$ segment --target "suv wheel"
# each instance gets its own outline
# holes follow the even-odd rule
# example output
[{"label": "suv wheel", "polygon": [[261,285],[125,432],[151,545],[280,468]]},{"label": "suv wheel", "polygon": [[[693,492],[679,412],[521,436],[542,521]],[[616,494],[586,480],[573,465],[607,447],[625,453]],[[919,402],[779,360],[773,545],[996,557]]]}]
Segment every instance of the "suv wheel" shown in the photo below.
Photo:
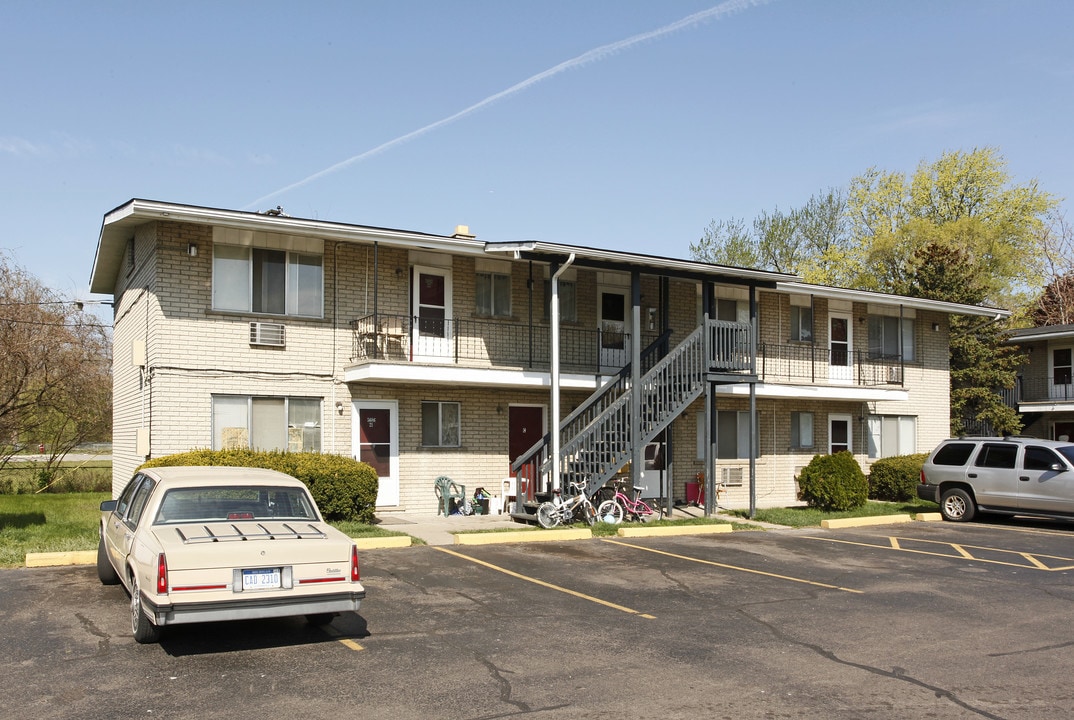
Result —
[{"label": "suv wheel", "polygon": [[975,504],[970,494],[961,488],[956,487],[943,491],[940,501],[940,509],[943,516],[946,520],[958,522],[968,521],[972,519],[976,512]]}]

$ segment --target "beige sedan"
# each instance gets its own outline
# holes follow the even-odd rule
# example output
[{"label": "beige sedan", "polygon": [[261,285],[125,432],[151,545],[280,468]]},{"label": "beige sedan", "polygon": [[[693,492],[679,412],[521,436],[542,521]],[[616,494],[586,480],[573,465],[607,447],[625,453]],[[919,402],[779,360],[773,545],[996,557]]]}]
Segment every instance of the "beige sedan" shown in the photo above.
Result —
[{"label": "beige sedan", "polygon": [[132,632],[139,643],[157,642],[162,627],[177,624],[304,615],[313,624],[326,624],[339,613],[357,611],[366,593],[361,583],[356,545],[349,537],[324,522],[305,485],[293,477],[270,470],[215,466],[148,468],[137,473],[117,499],[103,502],[97,563],[99,579],[106,584],[122,583],[129,594]]}]

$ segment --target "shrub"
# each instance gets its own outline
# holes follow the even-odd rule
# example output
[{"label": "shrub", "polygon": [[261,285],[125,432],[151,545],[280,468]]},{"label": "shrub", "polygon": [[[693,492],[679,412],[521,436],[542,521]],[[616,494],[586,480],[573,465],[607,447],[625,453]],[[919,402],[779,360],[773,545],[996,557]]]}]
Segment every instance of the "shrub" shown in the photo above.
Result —
[{"label": "shrub", "polygon": [[869,477],[869,498],[895,502],[903,502],[916,499],[916,487],[919,482],[922,465],[928,457],[927,453],[882,458],[871,465]]},{"label": "shrub", "polygon": [[258,467],[282,472],[301,480],[308,488],[326,520],[351,520],[368,523],[373,522],[378,488],[378,476],[371,466],[353,459],[337,455],[314,453],[290,453],[278,451],[258,451],[247,449],[236,449],[215,451],[202,449],[156,458],[146,462],[140,467],[187,466],[202,465]]},{"label": "shrub", "polygon": [[845,451],[829,455],[816,455],[802,471],[799,477],[799,485],[802,498],[809,506],[828,511],[842,511],[854,509],[865,504],[868,492],[868,484],[864,474],[851,453]]}]

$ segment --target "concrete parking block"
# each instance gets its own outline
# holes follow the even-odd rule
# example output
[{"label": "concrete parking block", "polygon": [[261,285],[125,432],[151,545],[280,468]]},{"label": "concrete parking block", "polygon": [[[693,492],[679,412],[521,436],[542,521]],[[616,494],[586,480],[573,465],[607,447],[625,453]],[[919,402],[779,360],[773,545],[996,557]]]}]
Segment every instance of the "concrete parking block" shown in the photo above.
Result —
[{"label": "concrete parking block", "polygon": [[943,518],[942,514],[938,512],[928,512],[926,513],[918,513],[914,516],[914,520],[928,522],[942,522]]},{"label": "concrete parking block", "polygon": [[507,543],[578,540],[592,538],[592,531],[587,529],[570,529],[530,530],[478,533],[459,533],[454,536],[456,545],[482,545]]},{"label": "concrete parking block", "polygon": [[713,524],[709,525],[696,525],[649,527],[642,526],[632,527],[620,527],[617,531],[618,537],[634,538],[643,537],[678,536],[717,534],[728,533],[732,532],[732,526],[728,524]]},{"label": "concrete parking block", "polygon": [[69,565],[90,565],[96,563],[96,551],[69,551],[67,552],[27,553],[25,560],[25,567],[45,567]]},{"label": "concrete parking block", "polygon": [[391,548],[411,547],[413,539],[410,535],[403,535],[401,536],[393,536],[358,538],[352,538],[358,549],[363,550]]},{"label": "concrete parking block", "polygon": [[854,527],[905,523],[913,521],[909,514],[897,514],[899,515],[877,516],[854,518],[828,519],[821,522],[821,526],[826,529],[837,529]]}]

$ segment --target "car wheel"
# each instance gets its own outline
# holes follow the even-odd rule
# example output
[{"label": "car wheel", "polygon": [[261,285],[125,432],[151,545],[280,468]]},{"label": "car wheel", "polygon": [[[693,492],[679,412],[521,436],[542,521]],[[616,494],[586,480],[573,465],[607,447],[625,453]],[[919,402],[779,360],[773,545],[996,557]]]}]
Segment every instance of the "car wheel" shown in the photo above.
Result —
[{"label": "car wheel", "polygon": [[114,585],[120,582],[119,576],[112,565],[108,557],[103,538],[99,542],[97,553],[97,572],[100,582],[105,585]]},{"label": "car wheel", "polygon": [[306,615],[306,619],[309,624],[316,627],[321,627],[329,624],[333,620],[337,613],[318,613],[316,614],[312,614]]},{"label": "car wheel", "polygon": [[555,527],[559,522],[559,510],[552,502],[544,502],[538,507],[537,514],[537,519],[540,526],[547,529]]},{"label": "car wheel", "polygon": [[961,488],[956,487],[944,491],[941,496],[940,505],[941,514],[946,520],[958,522],[970,521],[976,513],[975,504],[970,494]]},{"label": "car wheel", "polygon": [[137,577],[131,577],[131,596],[130,609],[132,632],[137,643],[145,644],[157,642],[160,636],[160,628],[151,622],[143,610]]},{"label": "car wheel", "polygon": [[614,500],[606,500],[600,504],[597,513],[598,520],[611,524],[618,524],[622,522],[624,515],[624,511],[621,505]]}]

